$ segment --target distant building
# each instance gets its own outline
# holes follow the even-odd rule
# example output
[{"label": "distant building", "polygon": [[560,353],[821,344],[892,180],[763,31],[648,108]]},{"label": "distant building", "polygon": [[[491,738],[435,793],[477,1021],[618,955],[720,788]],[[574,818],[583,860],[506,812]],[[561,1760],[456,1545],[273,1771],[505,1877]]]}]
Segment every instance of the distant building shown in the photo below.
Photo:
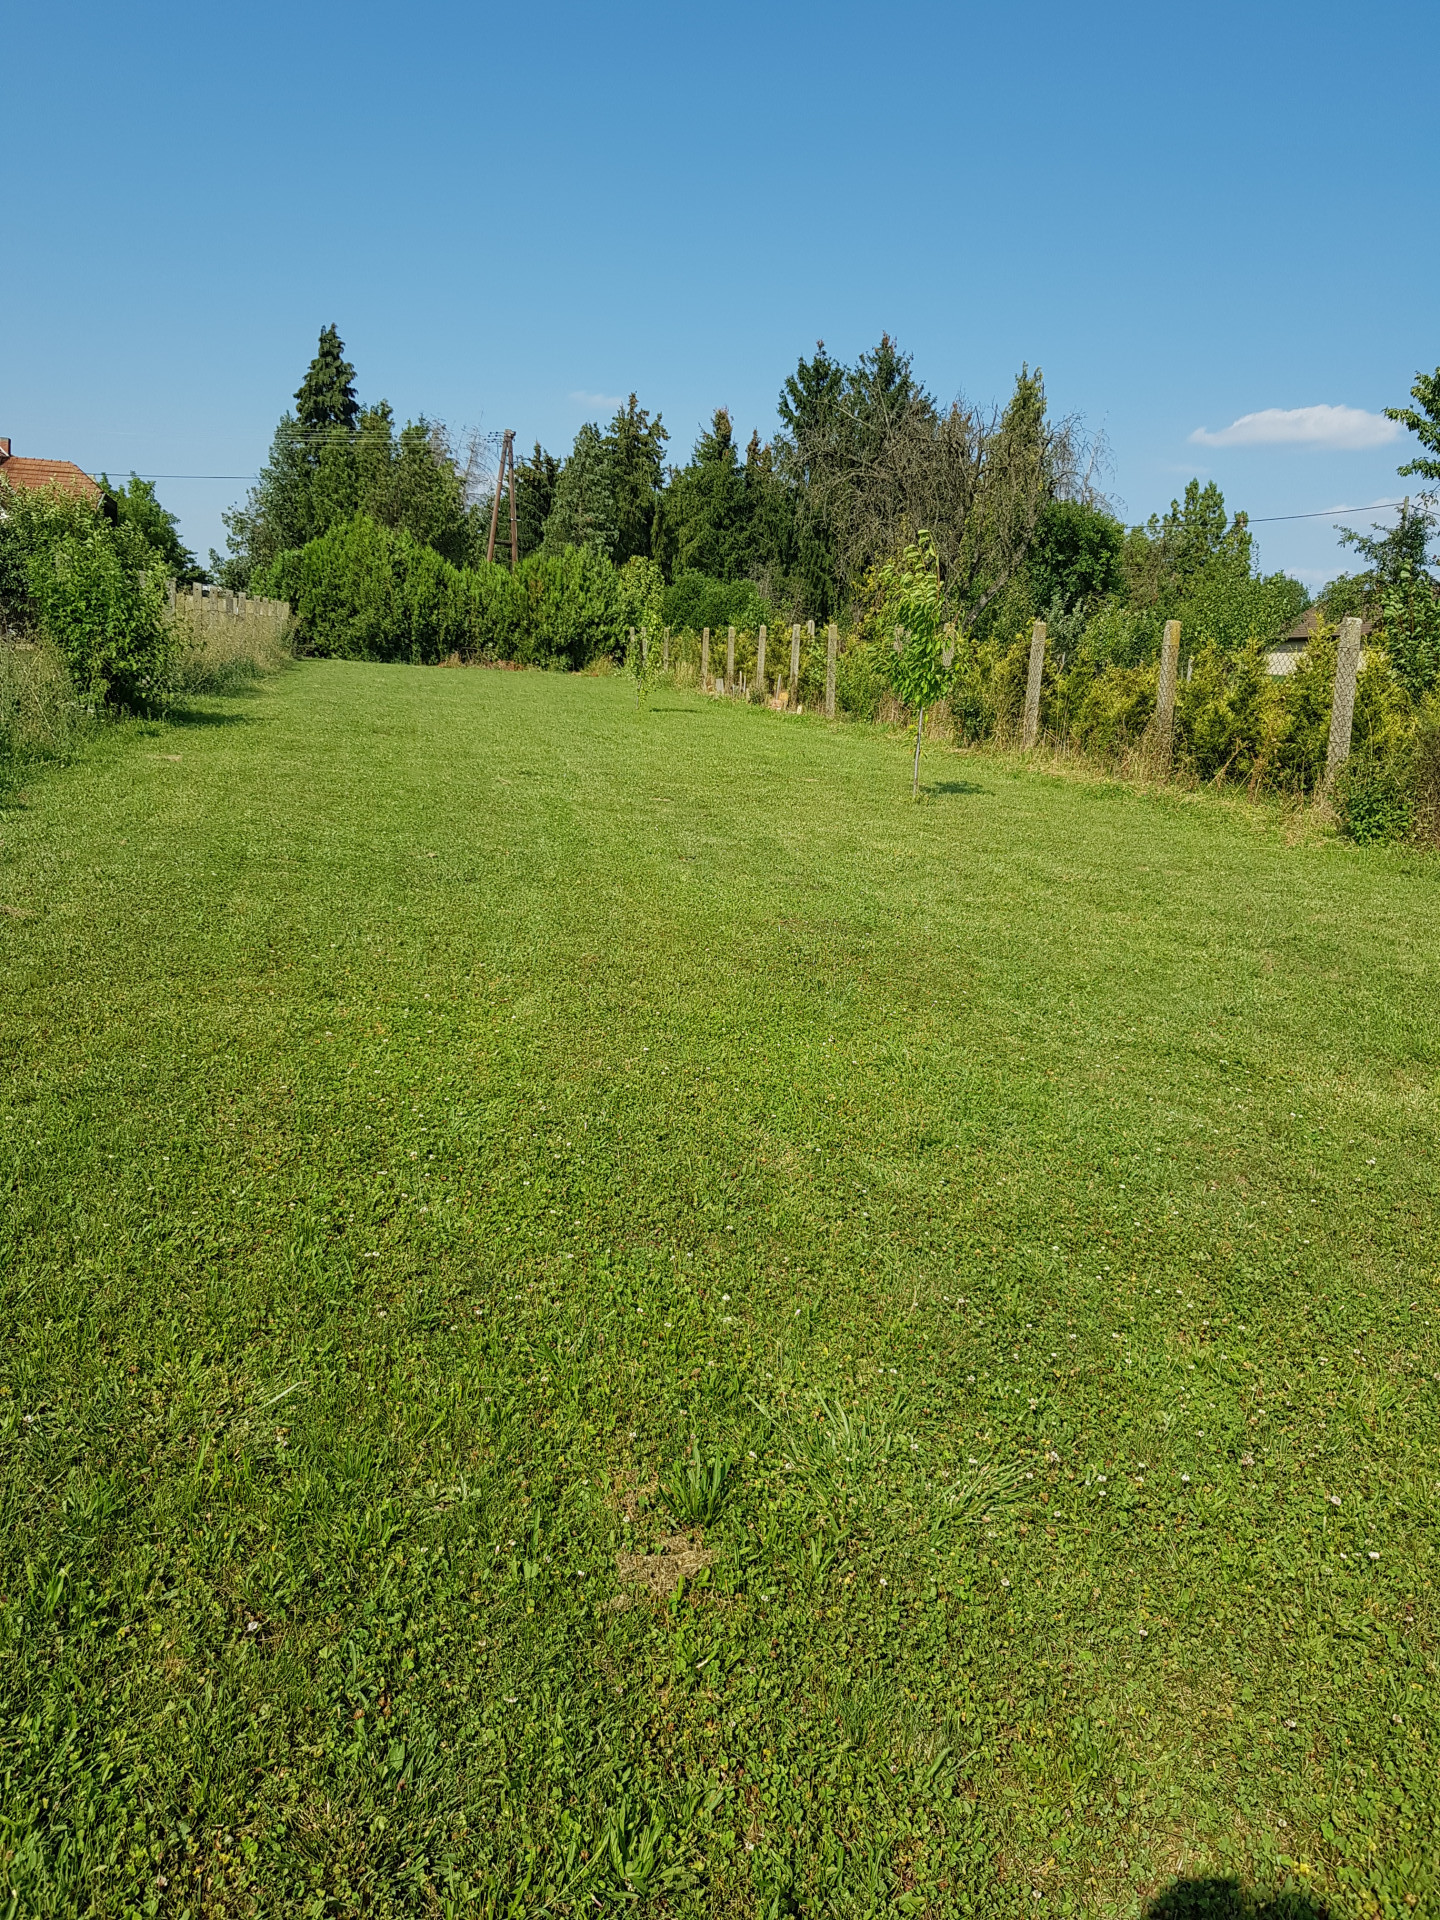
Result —
[{"label": "distant building", "polygon": [[[1293,672],[1322,624],[1323,614],[1319,606],[1311,606],[1289,631],[1272,645],[1267,654],[1267,663],[1271,675],[1283,677]],[[1373,629],[1373,622],[1365,619],[1362,623],[1362,637],[1368,637]]]},{"label": "distant building", "polygon": [[13,487],[31,490],[54,487],[77,498],[93,502],[99,500],[101,491],[97,483],[71,461],[13,456],[9,438],[0,438],[0,477]]}]

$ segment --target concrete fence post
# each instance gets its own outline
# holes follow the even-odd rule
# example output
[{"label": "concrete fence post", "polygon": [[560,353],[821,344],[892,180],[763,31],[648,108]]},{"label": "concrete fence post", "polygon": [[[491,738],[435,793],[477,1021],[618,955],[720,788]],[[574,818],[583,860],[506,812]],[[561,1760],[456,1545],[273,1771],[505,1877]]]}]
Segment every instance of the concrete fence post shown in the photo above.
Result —
[{"label": "concrete fence post", "polygon": [[1156,720],[1156,747],[1161,770],[1168,770],[1172,754],[1174,718],[1178,677],[1179,653],[1181,628],[1178,619],[1165,622],[1157,683]]},{"label": "concrete fence post", "polygon": [[1035,746],[1038,737],[1046,635],[1046,623],[1038,620],[1033,623],[1029,660],[1022,735],[1022,748],[1027,751]]},{"label": "concrete fence post", "polygon": [[710,651],[710,628],[704,627],[702,634],[701,665],[701,691],[709,691],[710,683],[709,655]]},{"label": "concrete fence post", "polygon": [[836,688],[836,674],[838,643],[838,626],[834,623],[829,623],[827,635],[827,653],[825,703],[825,716],[827,720],[833,720],[835,716]]},{"label": "concrete fence post", "polygon": [[725,691],[733,695],[735,688],[735,653],[736,629],[731,625],[728,630],[726,658]]},{"label": "concrete fence post", "polygon": [[797,623],[791,627],[791,641],[789,675],[789,693],[792,703],[797,699],[800,662],[800,644],[801,626]]},{"label": "concrete fence post", "polygon": [[765,624],[761,624],[758,629],[756,679],[762,701],[766,695],[766,670],[767,628]]},{"label": "concrete fence post", "polygon": [[1342,621],[1338,641],[1336,670],[1323,794],[1328,798],[1338,772],[1349,756],[1362,637],[1362,623],[1358,617],[1351,616]]}]

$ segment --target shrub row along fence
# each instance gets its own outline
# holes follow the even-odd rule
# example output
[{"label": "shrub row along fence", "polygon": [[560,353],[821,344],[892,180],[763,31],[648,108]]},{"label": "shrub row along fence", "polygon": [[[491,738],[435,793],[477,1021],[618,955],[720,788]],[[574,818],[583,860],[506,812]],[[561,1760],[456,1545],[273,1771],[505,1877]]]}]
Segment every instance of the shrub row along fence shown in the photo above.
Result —
[{"label": "shrub row along fence", "polygon": [[[803,632],[812,661],[816,638],[815,620],[791,626],[788,668],[768,673],[769,630],[762,623],[754,637],[753,670],[737,664],[737,628],[727,627],[724,674],[712,671],[712,629],[704,626],[697,639],[688,628],[674,635],[668,626],[659,635],[660,671],[686,677],[686,667],[703,692],[759,699],[781,707],[801,707],[805,682],[802,678]],[[826,630],[823,707],[826,719],[835,719],[840,638],[838,627],[832,623]],[[638,645],[643,666],[649,668],[652,639],[648,628],[628,632],[632,650]]]},{"label": "shrub row along fence", "polygon": [[[1319,632],[1291,672],[1280,675],[1259,639],[1237,653],[1223,652],[1205,638],[1185,657],[1179,621],[1166,622],[1157,661],[1124,667],[1056,646],[1043,620],[1008,645],[948,636],[949,692],[927,719],[926,731],[957,742],[1075,751],[1137,777],[1212,780],[1321,800],[1358,839],[1440,838],[1440,696],[1410,697],[1393,671],[1380,635],[1365,643],[1359,619]],[[844,635],[833,625],[817,636],[814,621],[789,629],[789,648],[768,629],[631,630],[631,653],[638,649],[647,672],[657,665],[677,684],[729,696],[865,719],[902,719],[887,666],[894,638],[862,628]]]},{"label": "shrub row along fence", "polygon": [[[1362,621],[1357,617],[1348,617],[1340,623],[1329,733],[1321,790],[1327,797],[1333,790],[1337,776],[1350,755],[1362,642]],[[1156,773],[1166,773],[1172,767],[1181,641],[1181,622],[1172,619],[1165,623],[1156,679],[1156,697],[1153,721],[1149,730],[1152,765]],[[1021,735],[1022,750],[1032,750],[1039,738],[1048,626],[1041,620],[1033,623],[1029,653]]]}]

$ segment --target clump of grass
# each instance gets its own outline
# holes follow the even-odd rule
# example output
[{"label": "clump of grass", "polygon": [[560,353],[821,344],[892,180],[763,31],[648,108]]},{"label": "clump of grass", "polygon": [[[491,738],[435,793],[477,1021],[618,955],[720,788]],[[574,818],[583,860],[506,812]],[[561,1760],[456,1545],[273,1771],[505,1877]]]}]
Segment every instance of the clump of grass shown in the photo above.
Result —
[{"label": "clump of grass", "polygon": [[726,1456],[710,1453],[702,1458],[697,1441],[692,1438],[690,1449],[682,1461],[674,1463],[660,1479],[660,1495],[677,1523],[686,1526],[704,1526],[712,1523],[721,1511],[735,1473],[735,1463]]},{"label": "clump of grass", "polygon": [[273,613],[248,605],[242,613],[229,613],[206,604],[199,610],[189,602],[178,605],[173,617],[176,645],[174,678],[177,692],[220,694],[234,692],[278,672],[293,658],[289,611]]},{"label": "clump of grass", "polygon": [[47,640],[36,638],[0,642],[0,787],[12,781],[29,763],[68,758],[97,724],[93,707],[82,700],[58,650]]}]

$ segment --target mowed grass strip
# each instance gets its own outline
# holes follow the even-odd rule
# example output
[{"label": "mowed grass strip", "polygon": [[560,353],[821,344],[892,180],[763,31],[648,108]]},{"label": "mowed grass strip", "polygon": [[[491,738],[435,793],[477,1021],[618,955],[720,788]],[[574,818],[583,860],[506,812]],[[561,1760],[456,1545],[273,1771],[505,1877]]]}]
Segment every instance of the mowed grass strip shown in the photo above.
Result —
[{"label": "mowed grass strip", "polygon": [[[0,817],[3,1559],[0,1565],[0,1877],[24,1914],[667,1913],[1132,1914],[1177,1879],[1232,1874],[1263,1898],[1289,1885],[1338,1914],[1421,1912],[1438,1898],[1435,1541],[1440,1485],[1436,1318],[1437,868],[1427,857],[1285,841],[1268,815],[930,754],[916,808],[903,741],[658,691],[643,711],[616,680],[312,663],[244,696],[125,731],[78,766],[40,779]],[[691,1570],[667,1595],[662,1549]]]}]

